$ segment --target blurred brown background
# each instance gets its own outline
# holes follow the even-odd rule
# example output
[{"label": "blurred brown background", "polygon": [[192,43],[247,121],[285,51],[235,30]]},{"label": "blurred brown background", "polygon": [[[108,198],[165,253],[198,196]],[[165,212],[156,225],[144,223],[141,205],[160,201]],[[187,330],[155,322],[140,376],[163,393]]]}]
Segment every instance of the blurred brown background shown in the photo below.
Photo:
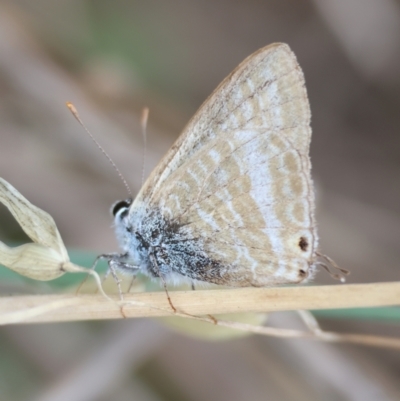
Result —
[{"label": "blurred brown background", "polygon": [[[289,43],[305,73],[313,116],[313,138],[311,154],[316,185],[322,250],[352,272],[349,283],[399,280],[400,232],[400,2],[396,0],[321,0],[215,1],[183,0],[154,1],[90,0],[81,1],[17,0],[0,3],[0,174],[34,203],[54,216],[67,247],[102,252],[117,251],[109,213],[111,203],[128,195],[117,176],[65,107],[65,100],[74,102],[86,123],[118,165],[136,193],[141,184],[142,141],[139,119],[142,106],[150,106],[146,173],[150,172],[201,103],[235,66],[256,49],[276,41]],[[351,346],[331,346],[310,342],[255,338],[209,343],[174,334],[156,322],[133,321],[5,327],[0,332],[0,399],[5,400],[244,400],[396,400],[400,399],[399,353]],[[400,335],[399,327],[392,323],[325,320],[322,326],[335,330]],[[5,210],[0,208],[0,240],[10,241],[20,239],[18,228]],[[332,283],[330,277],[322,272],[316,277],[316,283]],[[276,324],[292,322],[292,315],[274,317]],[[11,292],[6,283],[1,284],[2,292]]]}]

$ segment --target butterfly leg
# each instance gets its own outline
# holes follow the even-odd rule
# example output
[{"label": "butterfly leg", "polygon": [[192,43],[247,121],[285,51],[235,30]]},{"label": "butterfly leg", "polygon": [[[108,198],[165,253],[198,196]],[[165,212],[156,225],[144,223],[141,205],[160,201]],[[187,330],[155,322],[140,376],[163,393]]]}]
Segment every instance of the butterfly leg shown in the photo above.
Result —
[{"label": "butterfly leg", "polygon": [[170,306],[175,313],[177,312],[177,310],[173,304],[169,295],[169,294],[166,283],[165,278],[161,272],[155,256],[154,253],[153,249],[151,249],[149,253],[149,255],[151,262],[153,265],[153,266],[157,272],[162,283]]},{"label": "butterfly leg", "polygon": [[109,268],[107,273],[110,272],[113,278],[116,283],[121,301],[123,301],[123,294],[121,286],[121,280],[118,276],[116,272],[116,268],[117,264],[112,260],[108,262]]},{"label": "butterfly leg", "polygon": [[117,275],[117,270],[125,271],[132,275],[135,279],[137,273],[140,269],[136,266],[126,262],[128,255],[126,254],[111,253],[109,254],[104,254],[100,255],[96,258],[94,266],[98,263],[99,260],[106,260],[108,264],[108,269],[104,277],[104,281],[108,277],[110,273],[113,277],[117,285],[119,293],[121,300],[123,300],[123,294],[121,286],[121,281]]},{"label": "butterfly leg", "polygon": [[131,293],[130,292],[133,286],[134,282],[136,278],[135,274],[132,278],[131,282],[128,288],[127,293]]},{"label": "butterfly leg", "polygon": [[[111,253],[109,254],[102,254],[97,256],[89,270],[95,270],[96,267],[99,262],[99,261],[104,259],[108,261],[110,260],[110,258],[118,256],[120,254],[115,253]],[[87,280],[90,274],[88,273],[84,280],[81,282],[76,291],[76,294],[78,294],[80,290]],[[102,279],[102,283],[105,281],[110,273],[110,269],[109,268]]]}]

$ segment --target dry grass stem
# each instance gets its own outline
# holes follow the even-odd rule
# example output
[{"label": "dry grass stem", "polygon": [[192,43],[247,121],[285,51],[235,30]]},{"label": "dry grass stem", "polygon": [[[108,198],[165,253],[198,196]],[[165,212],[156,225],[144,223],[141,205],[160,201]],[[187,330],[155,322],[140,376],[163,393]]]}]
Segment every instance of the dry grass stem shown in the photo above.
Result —
[{"label": "dry grass stem", "polygon": [[[359,284],[321,286],[297,287],[225,289],[221,290],[179,291],[171,292],[171,298],[178,311],[193,315],[198,315],[245,312],[270,312],[302,309],[307,310],[388,306],[400,304],[400,282],[389,282],[387,283]],[[26,318],[20,321],[27,322],[49,322],[122,318],[119,297],[113,296],[113,302],[101,295],[84,295],[58,294],[54,295],[10,296],[0,298],[0,315],[2,324],[15,323],[2,318],[17,313],[26,313]],[[150,317],[167,316],[172,314],[165,292],[141,292],[143,293],[124,294],[123,312],[126,317]],[[33,308],[41,312],[28,314]],[[55,307],[47,308],[51,305],[58,305]],[[71,306],[71,299],[75,300]]]},{"label": "dry grass stem", "polygon": [[283,338],[301,338],[334,343],[351,343],[355,344],[400,350],[400,338],[378,336],[372,335],[341,333],[321,331],[317,332],[310,332],[297,330],[277,328],[273,327],[256,326],[243,323],[239,323],[232,321],[225,321],[217,320],[217,325],[261,335],[264,335]]},{"label": "dry grass stem", "polygon": [[0,324],[52,322],[84,320],[116,319],[127,317],[156,317],[172,315],[199,320],[216,325],[253,333],[284,338],[305,338],[328,342],[345,342],[400,350],[400,339],[360,334],[343,334],[322,331],[316,321],[307,319],[310,331],[304,331],[258,326],[230,321],[218,320],[212,317],[200,317],[199,315],[246,312],[269,312],[290,310],[325,309],[391,306],[400,304],[400,282],[363,284],[303,287],[217,290],[201,291],[181,291],[171,292],[171,298],[178,311],[175,314],[169,306],[167,298],[164,292],[125,294],[123,302],[118,297],[106,298],[101,295],[84,295],[76,296],[68,294],[0,297]]}]

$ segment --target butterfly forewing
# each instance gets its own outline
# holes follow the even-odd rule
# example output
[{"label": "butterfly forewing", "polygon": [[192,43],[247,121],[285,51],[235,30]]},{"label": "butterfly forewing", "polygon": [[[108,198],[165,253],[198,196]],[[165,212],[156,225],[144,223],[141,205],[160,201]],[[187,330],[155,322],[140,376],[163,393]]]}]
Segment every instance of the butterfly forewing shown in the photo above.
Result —
[{"label": "butterfly forewing", "polygon": [[[234,286],[260,286],[301,281],[310,276],[317,239],[314,218],[314,198],[310,172],[309,147],[311,132],[310,125],[310,111],[302,73],[294,55],[286,44],[274,44],[260,50],[249,57],[223,81],[191,120],[178,140],[149,178],[130,210],[132,216],[141,208],[156,210],[165,221],[172,222],[181,244],[179,248],[169,246],[169,261],[177,265],[186,264],[186,270],[170,268],[190,278]],[[202,268],[204,275],[197,274]]]}]

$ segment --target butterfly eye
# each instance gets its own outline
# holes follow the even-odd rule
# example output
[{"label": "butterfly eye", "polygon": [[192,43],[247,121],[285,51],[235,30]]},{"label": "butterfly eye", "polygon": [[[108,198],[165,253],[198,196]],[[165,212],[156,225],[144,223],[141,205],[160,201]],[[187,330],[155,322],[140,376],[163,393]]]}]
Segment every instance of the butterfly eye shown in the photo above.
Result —
[{"label": "butterfly eye", "polygon": [[125,216],[132,202],[131,198],[126,200],[118,201],[118,202],[114,204],[111,211],[113,216],[115,216],[118,214],[119,214],[121,218]]}]

